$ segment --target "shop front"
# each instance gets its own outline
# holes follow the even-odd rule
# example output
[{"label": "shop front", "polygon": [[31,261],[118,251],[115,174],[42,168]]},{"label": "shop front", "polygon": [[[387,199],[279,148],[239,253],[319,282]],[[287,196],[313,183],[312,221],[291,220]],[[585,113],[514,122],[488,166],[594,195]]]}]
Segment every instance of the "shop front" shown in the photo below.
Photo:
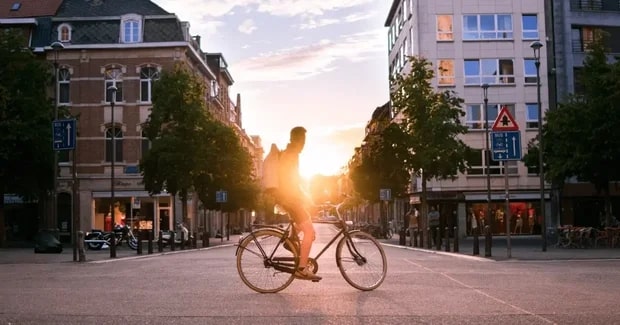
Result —
[{"label": "shop front", "polygon": [[101,229],[105,231],[111,231],[114,225],[127,225],[131,227],[135,230],[151,230],[156,231],[173,229],[173,223],[171,210],[171,198],[168,194],[163,195],[149,196],[148,192],[144,191],[119,191],[115,193],[113,214],[110,209],[112,205],[110,192],[92,192],[92,204],[93,212],[91,216],[91,229]]},{"label": "shop front", "polygon": [[[532,235],[541,233],[542,226],[542,219],[539,193],[526,192],[510,193],[507,212],[506,208],[505,193],[492,192],[490,204],[487,204],[488,194],[477,193],[465,194],[465,206],[467,215],[465,219],[466,235],[472,235],[472,224],[477,225],[480,230],[488,225],[493,235],[506,235],[508,231],[513,235]],[[545,199],[548,206],[548,192]],[[545,207],[547,212],[549,211],[548,207]],[[486,217],[488,212],[490,217]]]}]

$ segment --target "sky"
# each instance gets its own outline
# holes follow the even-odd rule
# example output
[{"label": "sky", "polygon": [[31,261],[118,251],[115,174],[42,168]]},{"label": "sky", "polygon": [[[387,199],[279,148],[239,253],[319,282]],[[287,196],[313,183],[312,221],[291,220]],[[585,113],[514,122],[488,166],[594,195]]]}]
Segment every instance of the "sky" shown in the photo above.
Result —
[{"label": "sky", "polygon": [[364,135],[364,128],[375,108],[389,101],[388,80],[387,28],[383,27],[392,1],[385,0],[154,0],[159,6],[190,24],[190,34],[201,36],[202,51],[222,53],[235,82],[229,92],[233,100],[241,93],[242,125],[248,135],[259,135],[266,152],[274,142],[281,149],[285,148],[291,128],[302,125],[308,130],[306,146],[300,158],[300,173],[307,178],[315,174],[331,175],[338,173],[353,155],[354,148],[360,145]]}]

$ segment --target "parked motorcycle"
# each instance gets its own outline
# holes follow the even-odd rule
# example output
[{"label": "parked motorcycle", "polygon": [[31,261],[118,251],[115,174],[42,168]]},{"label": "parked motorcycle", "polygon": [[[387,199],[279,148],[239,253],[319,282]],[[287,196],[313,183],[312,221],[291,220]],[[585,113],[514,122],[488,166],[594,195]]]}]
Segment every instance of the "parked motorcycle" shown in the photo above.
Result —
[{"label": "parked motorcycle", "polygon": [[[181,245],[181,237],[183,233],[183,238],[185,239],[185,243],[184,244],[189,246],[193,239],[193,235],[190,235],[189,231],[185,226],[185,225],[181,223],[177,223],[174,240],[176,246],[177,245]],[[171,237],[170,232],[164,232],[162,235],[162,240],[164,247],[165,247],[171,244]]]},{"label": "parked motorcycle", "polygon": [[101,250],[104,244],[111,246],[111,241],[114,235],[115,241],[115,245],[118,246],[122,244],[123,240],[127,242],[128,247],[136,251],[138,244],[138,239],[134,235],[130,227],[126,225],[122,226],[120,225],[116,225],[113,232],[104,232],[97,229],[93,229],[85,235],[85,242],[88,248],[92,250]]}]

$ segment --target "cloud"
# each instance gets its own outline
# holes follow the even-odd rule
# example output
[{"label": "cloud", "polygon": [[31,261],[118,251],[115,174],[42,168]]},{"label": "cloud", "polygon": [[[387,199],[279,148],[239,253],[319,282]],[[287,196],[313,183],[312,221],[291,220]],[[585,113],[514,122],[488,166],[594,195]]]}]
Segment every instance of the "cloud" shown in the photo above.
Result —
[{"label": "cloud", "polygon": [[263,53],[257,56],[234,63],[235,70],[244,72],[237,78],[244,81],[269,81],[300,80],[309,78],[318,74],[336,69],[335,62],[342,59],[354,62],[364,61],[369,57],[378,53],[383,54],[385,49],[384,42],[384,32],[381,28],[373,31],[363,32],[344,36],[334,41],[330,40],[323,40],[316,44],[294,47]]},{"label": "cloud", "polygon": [[336,19],[319,19],[309,18],[307,21],[299,25],[298,28],[303,30],[308,29],[313,29],[326,26],[335,24],[340,23],[340,20]]},{"label": "cloud", "polygon": [[248,34],[248,35],[254,32],[257,28],[253,20],[251,19],[246,19],[239,25],[238,29],[241,33]]},{"label": "cloud", "polygon": [[369,19],[375,16],[377,13],[376,11],[372,11],[370,12],[359,12],[348,15],[344,18],[344,21],[350,23],[364,20]]}]

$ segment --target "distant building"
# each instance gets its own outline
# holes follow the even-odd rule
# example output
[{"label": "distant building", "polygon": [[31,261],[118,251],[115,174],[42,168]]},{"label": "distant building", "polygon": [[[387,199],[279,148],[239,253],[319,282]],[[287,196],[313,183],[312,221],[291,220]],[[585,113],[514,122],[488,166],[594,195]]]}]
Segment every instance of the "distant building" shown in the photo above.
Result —
[{"label": "distant building", "polygon": [[[517,122],[521,135],[521,149],[525,153],[529,141],[538,135],[538,114],[535,59],[530,45],[532,41],[546,42],[545,25],[545,2],[539,0],[451,1],[394,0],[387,16],[389,72],[390,76],[409,72],[406,56],[418,55],[430,60],[435,70],[434,86],[439,90],[453,90],[465,101],[463,108],[466,113],[461,122],[470,129],[461,139],[476,151],[469,161],[471,168],[455,180],[433,180],[428,183],[428,197],[430,205],[438,205],[442,218],[442,227],[458,225],[462,236],[469,227],[469,214],[473,212],[481,218],[486,218],[486,167],[489,166],[491,181],[491,226],[494,234],[506,233],[504,173],[509,175],[510,209],[512,214],[533,215],[531,220],[525,220],[524,229],[528,229],[529,223],[535,223],[540,212],[539,176],[535,170],[529,170],[522,162],[512,161],[504,165],[491,159],[485,143],[485,126],[488,122],[490,128],[502,107],[506,107]],[[548,94],[547,55],[543,48],[541,56],[542,111],[549,107]],[[415,205],[420,203],[421,182],[415,180],[410,202]],[[488,120],[485,116],[482,85],[488,83]],[[549,225],[557,222],[546,218]],[[514,229],[514,217],[509,229]],[[548,202],[544,208],[549,211],[550,207]]]},{"label": "distant building", "polygon": [[[151,221],[156,230],[173,229],[175,221],[181,221],[179,204],[176,217],[172,215],[172,197],[167,193],[150,196],[144,188],[138,165],[145,152],[149,150],[150,144],[142,129],[152,109],[153,84],[164,70],[171,70],[176,63],[184,63],[202,78],[207,88],[205,92],[207,107],[214,117],[232,127],[238,134],[244,146],[253,154],[259,150],[241,126],[240,95],[231,101],[229,89],[234,82],[222,53],[204,53],[201,48],[201,36],[190,34],[190,25],[148,0],[65,0],[61,1],[4,1],[0,6],[0,27],[21,26],[31,41],[30,47],[51,62],[55,62],[59,67],[56,101],[59,106],[67,106],[73,115],[78,116],[77,169],[79,209],[82,229],[105,228],[105,216],[109,213],[112,151],[111,139],[114,132],[116,146],[115,175],[115,199],[129,222],[140,220]],[[74,157],[64,152],[60,157],[60,173],[58,191],[59,218],[55,222],[64,234],[70,231],[71,220],[72,166]],[[189,215],[191,222],[190,229],[200,226],[199,207],[195,201],[190,203]],[[62,42],[64,49],[55,49],[50,46],[54,42]],[[118,88],[115,99],[109,86]],[[255,164],[263,159],[255,156]],[[111,111],[114,99],[114,120]],[[10,8],[3,8],[11,3],[16,3]]]}]

